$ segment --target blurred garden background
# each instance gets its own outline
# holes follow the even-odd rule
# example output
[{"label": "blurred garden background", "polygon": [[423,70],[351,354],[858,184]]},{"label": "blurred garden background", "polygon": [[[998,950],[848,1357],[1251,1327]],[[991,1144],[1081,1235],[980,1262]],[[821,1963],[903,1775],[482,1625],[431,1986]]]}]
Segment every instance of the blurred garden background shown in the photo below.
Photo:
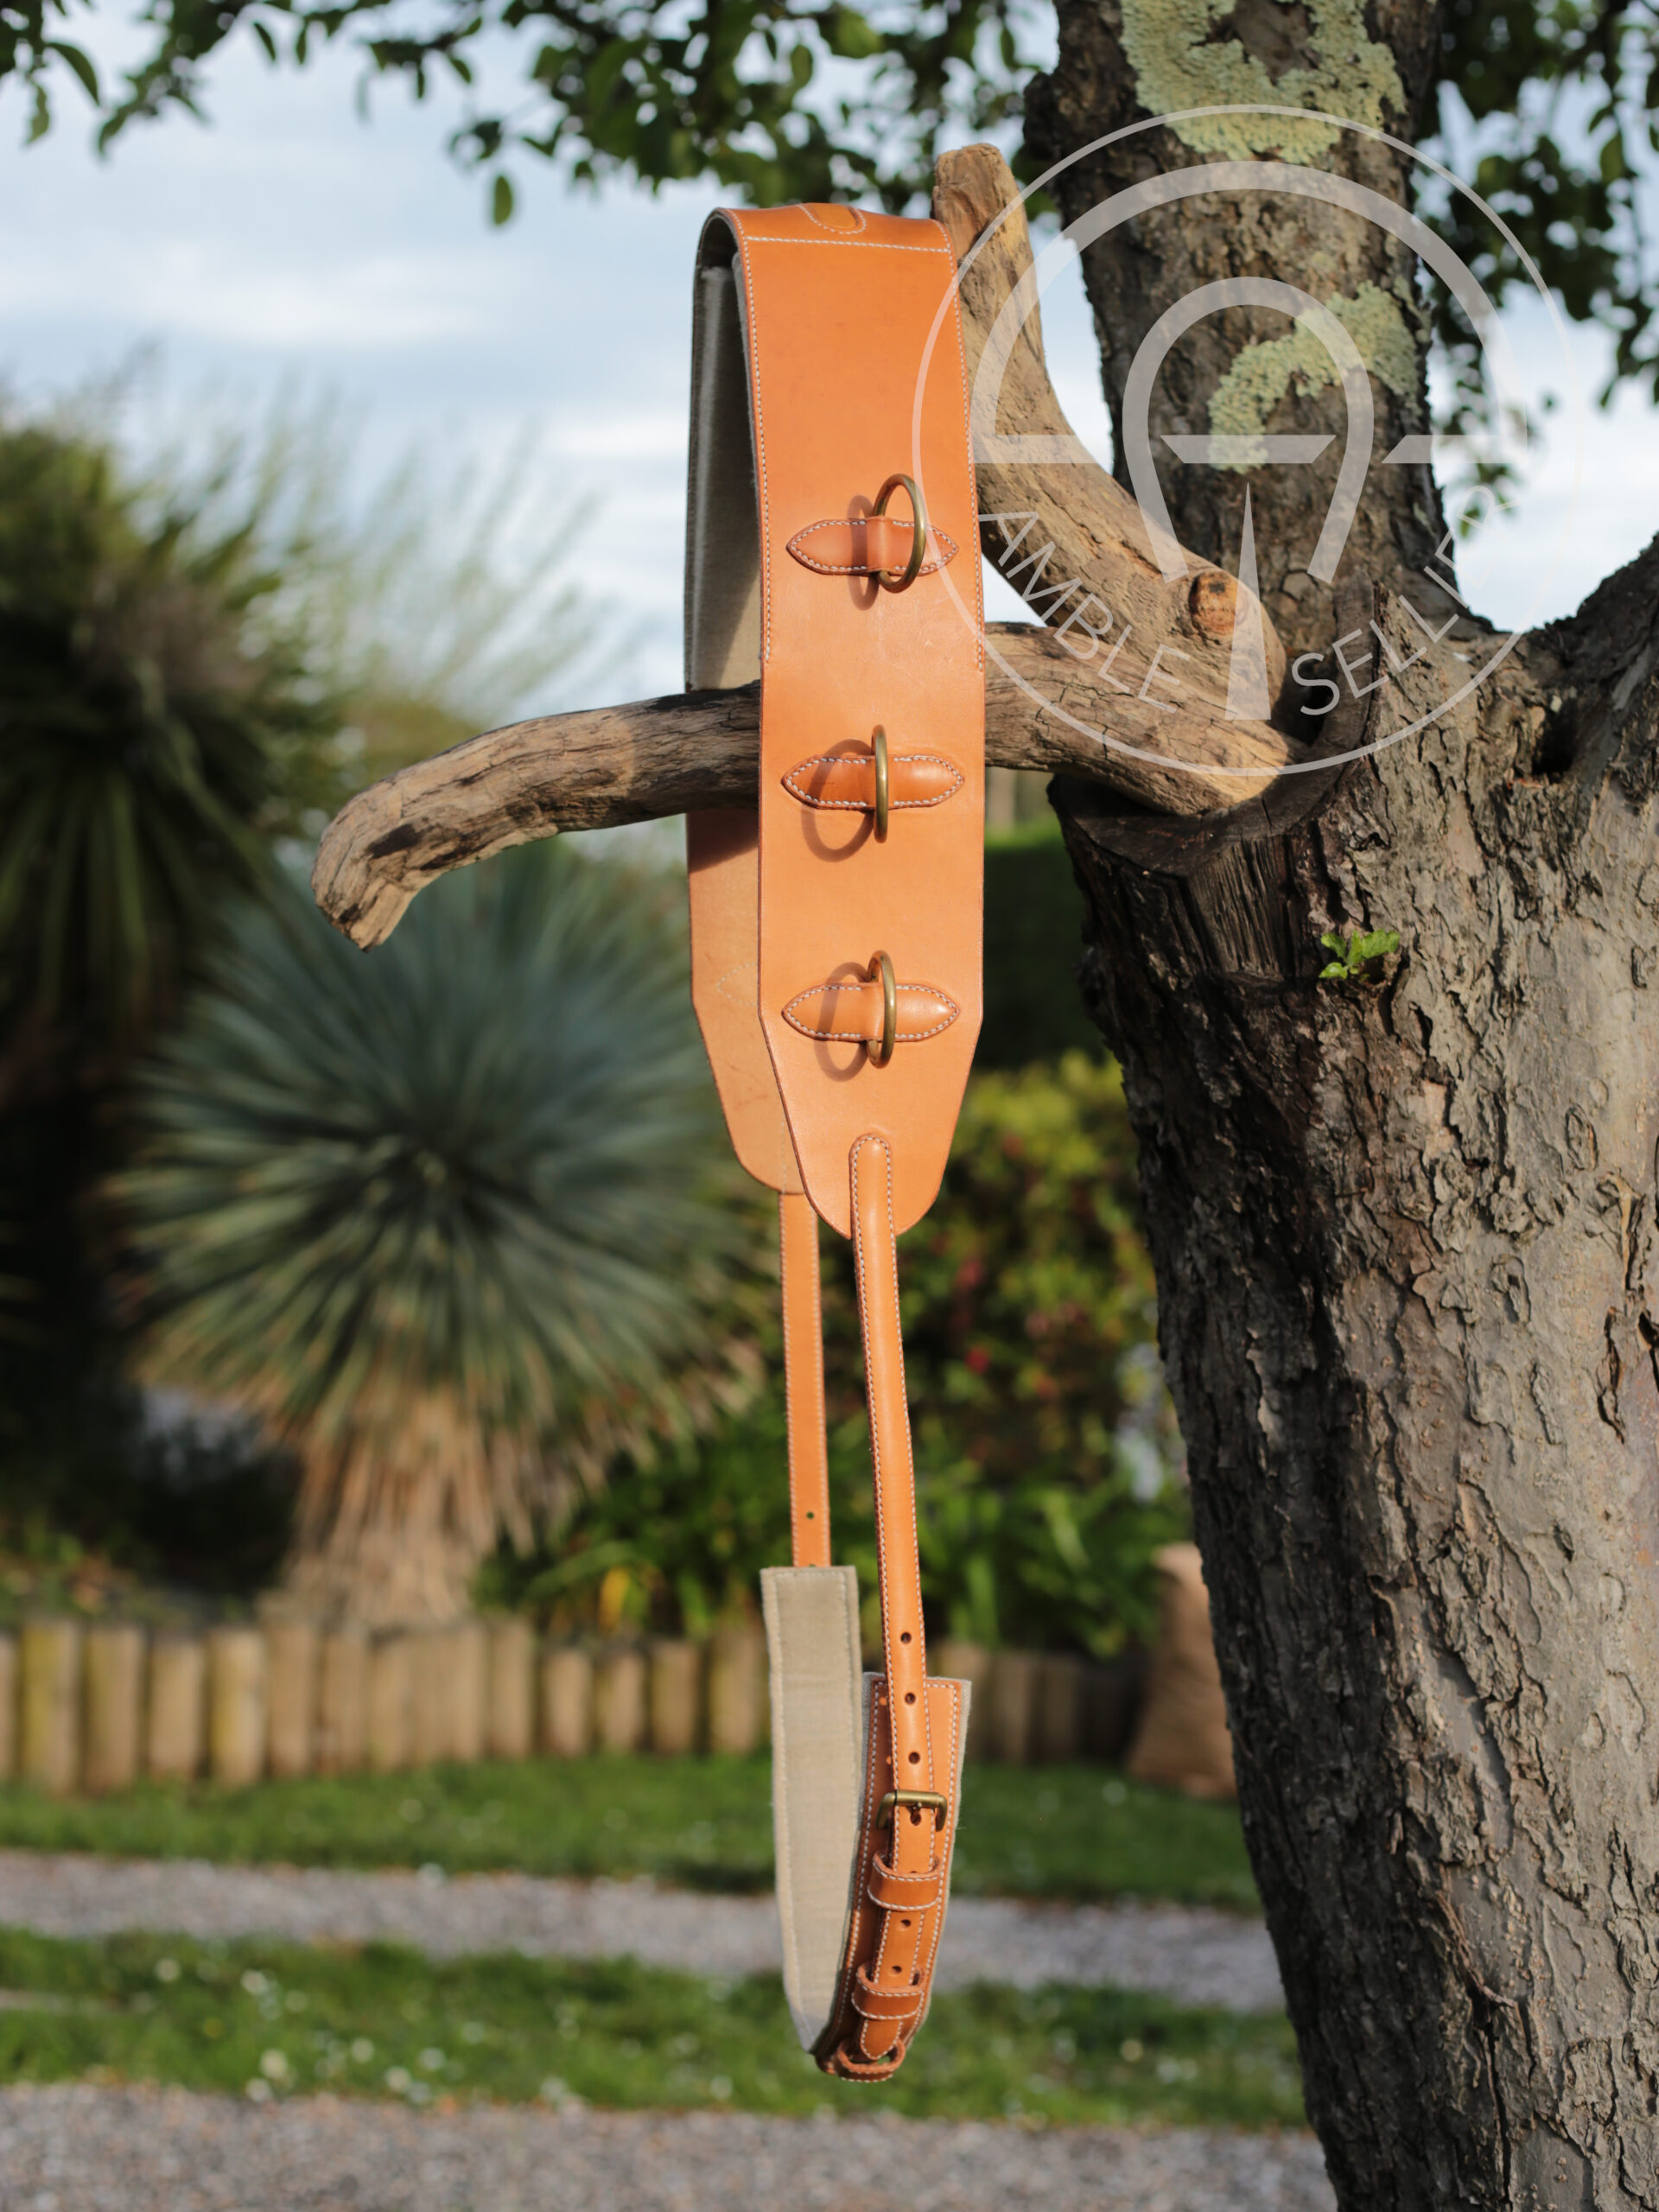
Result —
[{"label": "blurred garden background", "polygon": [[[379,1630],[508,1608],[556,1632],[694,1634],[755,1618],[757,1569],[787,1548],[772,1205],[732,1165],[687,995],[683,876],[674,833],[539,844],[437,886],[382,953],[359,955],[315,913],[305,879],[316,833],[352,789],[627,655],[623,626],[573,582],[581,524],[522,465],[445,480],[412,453],[359,508],[343,505],[350,426],[325,404],[134,459],[94,403],[0,417],[0,629],[9,730],[0,771],[1,1603],[172,1624],[288,1603]],[[1149,1635],[1154,1549],[1185,1532],[1179,1442],[1162,1385],[1122,1092],[1075,989],[1078,899],[1040,795],[1006,776],[988,847],[988,1020],[944,1193],[904,1254],[906,1337],[921,1473],[925,1586],[934,1635],[1109,1658]],[[825,1290],[838,1541],[874,1579],[856,1331],[844,1253],[829,1252]],[[543,519],[510,569],[493,552],[514,505]]]},{"label": "blurred garden background", "polygon": [[[773,1202],[734,1166],[688,1001],[683,868],[673,830],[532,845],[442,881],[371,958],[317,916],[306,875],[328,813],[362,783],[531,706],[626,682],[638,636],[582,579],[583,516],[529,445],[499,467],[415,446],[368,482],[346,407],[289,396],[259,414],[156,405],[143,365],[104,389],[0,413],[0,2082],[163,2082],[269,2103],[309,2089],[454,2107],[459,2099],[812,2111],[837,2093],[778,2056],[781,1993],[766,1966],[709,1980],[707,1911],[771,1910],[766,1690],[757,1573],[789,1549]],[[901,1255],[925,1599],[938,1666],[973,1675],[979,1694],[958,1910],[1182,1910],[1240,1950],[1242,1984],[1057,1956],[1037,1985],[1009,1986],[972,1942],[893,2107],[911,2113],[1294,2126],[1297,2080],[1234,1809],[1214,1681],[1209,1767],[1126,1775],[1152,1650],[1178,1619],[1187,1511],[1121,1086],[1077,992],[1079,898],[1038,783],[999,774],[987,839],[987,1022],[943,1194]],[[526,1877],[547,1885],[640,1883],[692,1907],[682,1932],[588,1958],[499,1929],[436,1939],[443,1896]],[[850,1267],[827,1238],[823,1283],[836,1550],[859,1567],[872,1649],[879,1637],[867,1435]],[[251,1897],[201,1888],[211,1861],[226,1881],[364,1879],[395,1885],[365,1923],[323,1905],[324,1953]],[[1205,1644],[1201,1587],[1187,1567],[1188,1634]]]}]

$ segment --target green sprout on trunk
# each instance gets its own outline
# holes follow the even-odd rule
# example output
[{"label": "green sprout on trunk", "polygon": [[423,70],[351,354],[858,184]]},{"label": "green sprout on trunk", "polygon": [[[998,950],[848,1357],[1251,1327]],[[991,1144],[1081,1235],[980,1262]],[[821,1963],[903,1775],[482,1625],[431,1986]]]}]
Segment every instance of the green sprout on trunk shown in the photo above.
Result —
[{"label": "green sprout on trunk", "polygon": [[1345,938],[1341,931],[1325,931],[1319,939],[1321,946],[1335,957],[1319,970],[1319,980],[1380,982],[1381,962],[1399,950],[1400,938],[1397,931],[1383,930],[1353,933]]}]

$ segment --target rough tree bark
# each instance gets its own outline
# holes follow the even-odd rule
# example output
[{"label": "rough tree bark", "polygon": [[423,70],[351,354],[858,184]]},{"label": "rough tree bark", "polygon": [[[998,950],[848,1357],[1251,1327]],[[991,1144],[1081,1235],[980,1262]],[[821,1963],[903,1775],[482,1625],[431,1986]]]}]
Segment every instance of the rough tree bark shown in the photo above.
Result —
[{"label": "rough tree bark", "polygon": [[[1659,544],[1465,699],[1459,628],[1431,647],[1405,604],[1432,612],[1418,569],[1440,527],[1421,476],[1372,468],[1364,512],[1328,606],[1269,557],[1309,524],[1311,493],[1251,477],[1264,583],[1293,649],[1358,630],[1374,686],[1336,708],[1314,752],[1393,737],[1438,706],[1438,719],[1365,760],[1281,779],[1261,798],[1176,815],[1104,751],[1052,788],[1089,906],[1084,988],[1124,1071],[1138,1135],[1166,1363],[1186,1441],[1250,1846],[1301,2049],[1308,2103],[1344,2212],[1630,2212],[1659,2200]],[[354,802],[319,860],[319,898],[344,928],[372,943],[431,873],[561,821],[570,788],[552,724],[538,738],[547,787],[480,806],[460,754],[414,783]],[[1120,493],[1059,470],[1066,489],[1027,486],[1040,526],[1103,601],[1135,593],[1140,645],[1183,639],[1218,745],[1230,726],[1198,632],[1219,639],[1205,588],[1160,601],[1127,537]],[[1065,0],[1061,69],[1036,108],[1039,128],[1090,137],[1162,77],[1219,66],[1148,44],[1152,29],[1197,16],[1153,0]],[[1397,56],[1371,41],[1351,0],[1275,10],[1254,1],[1212,26],[1215,47],[1262,48],[1286,85],[1285,41],[1376,88],[1380,114],[1422,68],[1425,15],[1396,10]],[[1210,271],[1192,232],[1131,242],[1157,266],[1090,278],[1108,309],[1109,388],[1164,302]],[[1190,467],[1166,479],[1178,531],[1214,563],[1237,559],[1235,480]],[[626,781],[628,819],[689,804],[687,759],[663,775],[660,808],[630,762],[639,715],[657,742],[679,727],[667,706],[631,711],[603,772]],[[941,163],[938,213],[964,251],[1007,183],[973,152]],[[1363,981],[1321,982],[1330,928],[1397,930],[1400,952]],[[1421,372],[1382,354],[1376,442],[1422,424]],[[1189,426],[1263,328],[1252,322],[1187,363]],[[1342,395],[1329,385],[1259,405],[1259,428],[1332,428]],[[1268,221],[1235,226],[1230,268],[1290,250]],[[1011,385],[1039,423],[1050,404],[1037,350]],[[1018,254],[982,298],[963,288],[973,353]],[[1357,244],[1327,282],[1364,282]],[[731,774],[741,715],[733,708],[719,772]],[[993,510],[1006,482],[985,467],[981,499]]]},{"label": "rough tree bark", "polygon": [[[1060,45],[1057,69],[1032,86],[1025,108],[1027,152],[1048,167],[1115,133],[1131,132],[1067,165],[1052,188],[1069,224],[1138,181],[1200,163],[1256,157],[1333,171],[1409,207],[1411,162],[1388,143],[1281,116],[1220,115],[1134,130],[1153,116],[1234,103],[1315,106],[1409,141],[1438,40],[1439,11],[1430,0],[1394,0],[1382,38],[1371,36],[1356,0],[1172,6],[1167,0],[1057,0]],[[1123,442],[1124,386],[1141,340],[1165,310],[1220,279],[1266,276],[1296,284],[1335,310],[1370,371],[1376,410],[1374,459],[1430,426],[1414,254],[1360,213],[1287,194],[1254,190],[1225,198],[1195,197],[1152,209],[1084,247],[1082,269],[1097,330],[1120,482],[1129,483]],[[1249,486],[1262,599],[1292,654],[1329,642],[1333,591],[1306,569],[1335,486],[1343,447],[1339,436],[1313,463],[1247,470],[1182,464],[1160,442],[1164,434],[1332,431],[1343,417],[1322,346],[1296,340],[1280,310],[1240,306],[1202,318],[1173,345],[1153,387],[1149,429],[1160,483],[1182,542],[1236,569]],[[1396,589],[1410,579],[1414,603],[1439,626],[1459,608],[1422,573],[1444,536],[1440,496],[1427,465],[1373,467],[1341,570]]]},{"label": "rough tree bark", "polygon": [[[1659,1466],[1658,992],[1659,544],[1446,716],[1341,775],[1283,835],[1225,816],[1176,825],[1071,782],[1055,793],[1090,906],[1084,988],[1125,1072],[1160,1291],[1162,1343],[1184,1433],[1234,1733],[1244,1821],[1301,2048],[1308,2102],[1344,2212],[1659,2206]],[[1060,0],[1060,65],[1032,104],[1036,149],[1050,160],[1141,113],[1249,93],[1249,68],[1317,70],[1339,34],[1395,67],[1370,120],[1407,125],[1434,18],[1421,5],[1380,10],[1387,50],[1343,6],[1241,7],[1200,47],[1185,10],[1129,0]],[[1228,226],[1167,208],[1086,258],[1114,414],[1139,340],[1173,298],[1220,275],[1268,271],[1368,302],[1372,335],[1390,334],[1391,248],[1272,200]],[[1263,596],[1293,653],[1335,635],[1330,605],[1294,564],[1331,493],[1330,455],[1317,468],[1262,470],[1249,478]],[[1421,472],[1375,468],[1338,585],[1360,569],[1431,612],[1421,571],[1440,534],[1440,506]],[[1153,428],[1236,428],[1239,353],[1286,330],[1284,320],[1243,309],[1207,322],[1172,355]],[[1162,477],[1177,531],[1203,555],[1236,558],[1244,479],[1168,461]],[[1121,142],[1062,181],[1067,217],[1141,173],[1213,153],[1167,130]],[[1445,647],[1370,695],[1369,734],[1402,728],[1454,688],[1459,625]],[[1402,952],[1374,983],[1320,983],[1321,931],[1397,929]],[[1423,426],[1421,372],[1372,346],[1377,442]],[[1338,426],[1342,398],[1328,385],[1262,410],[1274,430]],[[1395,600],[1378,593],[1378,619],[1403,661],[1421,641]],[[1217,424],[1216,392],[1232,391],[1236,419]]]}]

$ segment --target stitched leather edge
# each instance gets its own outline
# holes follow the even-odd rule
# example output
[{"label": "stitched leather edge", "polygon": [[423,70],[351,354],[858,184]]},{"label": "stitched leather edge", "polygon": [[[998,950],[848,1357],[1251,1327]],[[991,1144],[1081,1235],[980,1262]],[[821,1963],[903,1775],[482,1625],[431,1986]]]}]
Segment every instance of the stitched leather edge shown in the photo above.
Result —
[{"label": "stitched leather edge", "polygon": [[[797,995],[782,1009],[785,1020],[800,1034],[820,1040],[855,1043],[873,1041],[838,1031],[812,1027],[796,1015],[795,1009],[808,1001],[814,1001],[846,991],[863,991],[868,985],[863,982],[817,986]],[[944,1033],[958,1017],[962,1009],[944,993],[926,985],[904,984],[901,988],[925,993],[948,1010],[944,1019],[928,1029],[899,1033],[897,1043],[921,1041]]]},{"label": "stitched leather edge", "polygon": [[[802,201],[794,203],[814,226],[837,238],[847,238],[864,232],[867,227],[866,217],[861,210],[832,202],[812,203]],[[840,211],[854,216],[855,219],[850,227],[824,223],[814,211],[814,205],[836,205]]]},{"label": "stitched leather edge", "polygon": [[[804,542],[819,531],[848,529],[852,523],[871,518],[851,518],[840,520],[825,519],[803,528],[786,542],[786,550],[801,565],[823,575],[867,577],[878,573],[867,563],[830,563],[815,559],[804,549]],[[932,529],[928,533],[931,540],[944,550],[942,560],[925,561],[917,575],[925,575],[938,572],[956,558],[959,548],[946,532]]]},{"label": "stitched leather edge", "polygon": [[[781,779],[785,788],[802,803],[820,810],[854,810],[873,814],[874,807],[861,800],[829,800],[815,796],[793,779],[815,766],[842,766],[850,760],[856,765],[863,765],[856,755],[814,756],[798,763]],[[892,766],[896,767],[906,763],[929,762],[946,768],[954,779],[950,789],[928,798],[893,799],[890,810],[922,810],[944,804],[962,788],[965,780],[960,768],[945,756],[912,753],[893,755]]]}]

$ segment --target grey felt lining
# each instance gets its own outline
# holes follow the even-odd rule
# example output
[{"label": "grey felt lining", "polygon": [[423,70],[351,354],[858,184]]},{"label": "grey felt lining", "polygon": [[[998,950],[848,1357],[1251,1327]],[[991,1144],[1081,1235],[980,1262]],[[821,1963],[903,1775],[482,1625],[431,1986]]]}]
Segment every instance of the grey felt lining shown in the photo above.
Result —
[{"label": "grey felt lining", "polygon": [[711,223],[706,230],[695,296],[685,581],[685,660],[687,685],[690,689],[726,688],[753,681],[760,672],[760,589],[759,523],[741,275],[731,259],[715,258],[734,242],[724,223]]},{"label": "grey felt lining", "polygon": [[845,1945],[856,1860],[862,1783],[863,1697],[855,1572],[851,1567],[763,1569],[760,1580],[770,1662],[776,1885],[783,1942],[785,1988],[802,2048],[811,2050],[831,2017]]}]

